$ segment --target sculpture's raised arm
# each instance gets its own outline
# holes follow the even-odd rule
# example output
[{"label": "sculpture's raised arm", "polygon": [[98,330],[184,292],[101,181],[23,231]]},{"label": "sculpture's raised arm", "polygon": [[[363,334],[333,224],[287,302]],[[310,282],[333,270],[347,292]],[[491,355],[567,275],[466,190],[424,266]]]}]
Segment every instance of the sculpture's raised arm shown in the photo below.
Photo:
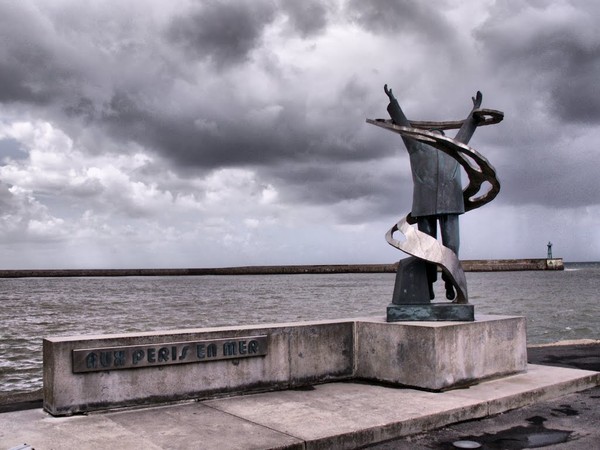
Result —
[{"label": "sculpture's raised arm", "polygon": [[[394,124],[401,126],[407,127],[411,127],[411,124],[401,108],[397,100],[393,94],[392,89],[388,89],[387,83],[384,87],[384,91],[389,98],[390,102],[387,108],[387,110]],[[420,145],[418,142],[413,139],[402,136],[405,145],[409,153],[412,153],[418,150]]]},{"label": "sculpture's raised arm", "polygon": [[397,100],[393,94],[392,89],[388,89],[387,83],[384,87],[384,91],[389,98],[390,102],[387,108],[387,110],[392,120],[396,125],[410,127],[411,125],[409,121],[404,113],[401,108]]},{"label": "sculpture's raised arm", "polygon": [[482,93],[479,91],[477,91],[476,96],[472,98],[473,103],[473,107],[471,111],[467,117],[464,121],[455,138],[455,140],[462,143],[467,144],[473,135],[476,129],[480,122],[480,119],[476,112],[480,107],[482,102]]}]

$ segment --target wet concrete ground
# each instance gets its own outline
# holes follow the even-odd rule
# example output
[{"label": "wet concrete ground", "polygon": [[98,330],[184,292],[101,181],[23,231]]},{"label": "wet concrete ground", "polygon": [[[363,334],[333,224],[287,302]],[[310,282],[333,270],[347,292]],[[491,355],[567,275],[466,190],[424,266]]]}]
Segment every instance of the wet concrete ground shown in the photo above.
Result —
[{"label": "wet concrete ground", "polygon": [[[505,450],[538,448],[567,450],[572,449],[600,449],[600,386],[588,390],[537,403],[511,411],[482,419],[463,422],[420,434],[410,436],[367,447],[372,450],[418,450],[433,449],[446,450],[462,448],[501,449]],[[600,341],[584,345],[577,344],[534,347],[527,349],[530,363],[600,371]],[[20,398],[21,402],[10,402],[4,404],[4,411],[27,410],[31,408],[40,408],[41,404],[33,393],[29,398]],[[462,441],[464,447],[457,447],[454,443]],[[187,405],[182,408],[192,408],[196,405]],[[402,408],[402,401],[397,407]],[[77,418],[81,421],[85,418]]]},{"label": "wet concrete ground", "polygon": [[[482,450],[516,450],[538,448],[567,450],[594,449],[600,448],[600,385],[595,388],[543,402],[483,419],[456,424],[433,431],[367,447],[370,450],[455,450],[459,448],[478,448]],[[534,347],[528,349],[528,363],[600,371],[600,342],[583,345],[557,345]]]}]

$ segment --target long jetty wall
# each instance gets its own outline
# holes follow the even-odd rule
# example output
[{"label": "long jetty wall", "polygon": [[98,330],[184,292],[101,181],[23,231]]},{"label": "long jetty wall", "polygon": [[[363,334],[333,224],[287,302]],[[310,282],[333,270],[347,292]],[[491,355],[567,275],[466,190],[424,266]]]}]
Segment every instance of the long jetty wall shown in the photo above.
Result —
[{"label": "long jetty wall", "polygon": [[520,271],[543,270],[564,270],[563,258],[555,258],[553,259],[512,259],[490,260],[466,260],[461,262],[463,269],[467,272],[480,272],[503,271]]},{"label": "long jetty wall", "polygon": [[[0,278],[51,277],[104,277],[145,276],[188,276],[223,275],[265,275],[288,274],[320,274],[343,273],[395,273],[397,269],[397,263],[391,264],[310,265],[266,266],[253,266],[214,268],[147,269],[64,269],[0,270]],[[562,258],[554,259],[516,259],[494,260],[462,260],[463,269],[467,272],[499,271],[542,270],[563,270],[564,266]]]},{"label": "long jetty wall", "polygon": [[278,266],[255,266],[212,268],[151,269],[90,269],[42,270],[0,270],[0,278],[37,277],[99,277],[122,276],[195,276],[218,275],[255,275],[288,274],[316,274],[339,273],[394,273],[397,268],[397,264],[344,265],[300,265]]}]

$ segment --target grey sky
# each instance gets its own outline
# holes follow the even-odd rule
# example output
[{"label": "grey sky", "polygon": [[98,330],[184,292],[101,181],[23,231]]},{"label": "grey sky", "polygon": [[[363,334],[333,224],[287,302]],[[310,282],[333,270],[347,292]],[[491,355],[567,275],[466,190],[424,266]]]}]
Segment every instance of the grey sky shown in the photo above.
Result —
[{"label": "grey sky", "polygon": [[406,152],[399,137],[366,124],[365,118],[387,117],[383,84],[389,84],[410,118],[420,120],[456,120],[465,117],[475,91],[483,91],[483,107],[505,111],[504,122],[479,129],[470,143],[495,165],[503,187],[495,202],[462,216],[462,258],[544,257],[548,240],[554,242],[554,254],[570,260],[600,260],[600,190],[598,186],[600,91],[597,87],[600,64],[600,6],[593,2],[565,1],[342,1],[244,0],[167,2],[146,0],[91,3],[69,0],[41,2],[23,0],[0,2],[0,268],[87,267],[170,267],[272,264],[391,262],[404,256],[386,244],[382,236],[410,207],[412,187]]}]

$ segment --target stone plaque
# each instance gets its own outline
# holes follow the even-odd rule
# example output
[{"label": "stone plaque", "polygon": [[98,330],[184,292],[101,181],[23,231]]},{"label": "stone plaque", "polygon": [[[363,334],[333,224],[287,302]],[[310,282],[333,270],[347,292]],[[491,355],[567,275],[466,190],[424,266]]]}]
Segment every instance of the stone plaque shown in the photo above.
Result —
[{"label": "stone plaque", "polygon": [[208,362],[212,361],[263,356],[267,354],[268,341],[266,335],[241,337],[199,341],[176,342],[143,345],[79,349],[72,350],[73,373],[79,373],[171,365],[176,364]]}]

